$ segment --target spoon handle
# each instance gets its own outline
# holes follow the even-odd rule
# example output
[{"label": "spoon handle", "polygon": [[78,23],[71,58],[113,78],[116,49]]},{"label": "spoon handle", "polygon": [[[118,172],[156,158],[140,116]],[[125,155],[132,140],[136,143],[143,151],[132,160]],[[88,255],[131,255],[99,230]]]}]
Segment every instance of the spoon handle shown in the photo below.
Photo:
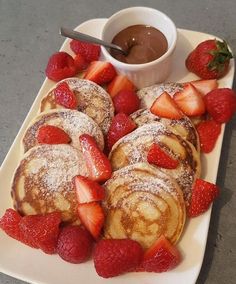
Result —
[{"label": "spoon handle", "polygon": [[62,27],[60,29],[60,33],[62,36],[77,40],[85,41],[86,42],[98,44],[104,46],[108,48],[112,48],[118,50],[123,53],[125,52],[119,47],[119,46],[107,43],[99,39],[73,30]]}]

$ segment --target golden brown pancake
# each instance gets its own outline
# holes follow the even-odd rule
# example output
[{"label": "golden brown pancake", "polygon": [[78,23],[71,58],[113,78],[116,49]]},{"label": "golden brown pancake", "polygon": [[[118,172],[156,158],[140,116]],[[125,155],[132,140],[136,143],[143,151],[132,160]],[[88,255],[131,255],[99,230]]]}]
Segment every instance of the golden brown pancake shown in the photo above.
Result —
[{"label": "golden brown pancake", "polygon": [[69,85],[69,87],[75,94],[77,98],[78,102],[78,110],[86,114],[94,120],[102,129],[103,133],[107,134],[112,119],[114,115],[114,109],[112,101],[109,94],[101,87],[95,83],[91,81],[83,79],[75,78],[67,78],[57,83],[48,93],[43,99],[41,103],[40,111],[42,112],[51,109],[60,108],[64,107],[56,103],[54,95],[54,90],[60,83],[65,82]]},{"label": "golden brown pancake", "polygon": [[130,115],[131,118],[136,124],[139,127],[145,124],[154,122],[161,123],[166,126],[169,130],[185,139],[194,145],[198,152],[199,150],[200,152],[200,144],[198,134],[193,124],[190,119],[186,116],[180,119],[174,119],[162,118],[154,114],[148,109],[141,109],[137,111]]},{"label": "golden brown pancake", "polygon": [[73,222],[78,220],[77,211],[77,202],[75,190],[72,183],[73,177],[77,175],[88,175],[86,166],[84,160],[80,151],[69,145],[65,144],[59,145],[42,145],[31,148],[24,156],[15,172],[12,185],[12,196],[15,209],[24,215],[39,214],[43,214],[55,211],[61,211],[63,221],[68,221]]},{"label": "golden brown pancake", "polygon": [[70,136],[71,140],[71,145],[80,150],[79,136],[86,133],[94,137],[99,147],[103,150],[104,146],[104,141],[103,134],[100,128],[95,121],[85,114],[76,110],[62,109],[56,109],[40,113],[31,123],[27,129],[23,137],[23,142],[24,152],[28,151],[31,148],[39,144],[37,140],[37,133],[39,128],[44,125],[51,125],[56,126],[62,129]]},{"label": "golden brown pancake", "polygon": [[117,141],[113,146],[109,156],[113,170],[117,170],[130,164],[133,164],[141,162],[147,162],[147,155],[150,148],[154,143],[158,144],[165,152],[175,159],[179,160],[179,164],[176,169],[166,169],[162,168],[160,169],[174,178],[175,178],[183,192],[186,203],[190,201],[192,186],[195,181],[200,175],[201,167],[199,154],[193,145],[179,136],[169,130],[166,126],[161,123],[149,123],[138,128],[129,134]]},{"label": "golden brown pancake", "polygon": [[185,205],[182,192],[175,180],[155,167],[145,163],[138,163],[123,168],[114,172],[110,180],[105,183],[106,194],[106,198],[103,204],[106,215],[106,219],[104,227],[104,237],[117,239],[130,238],[137,241],[145,248],[150,247],[161,234],[165,235],[172,243],[176,243],[180,237],[185,223]]}]

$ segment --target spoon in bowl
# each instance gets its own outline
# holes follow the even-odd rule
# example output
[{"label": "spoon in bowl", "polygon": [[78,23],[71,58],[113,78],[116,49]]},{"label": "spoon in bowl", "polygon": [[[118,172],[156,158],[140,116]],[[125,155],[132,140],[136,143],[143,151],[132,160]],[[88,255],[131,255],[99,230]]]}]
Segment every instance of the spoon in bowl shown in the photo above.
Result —
[{"label": "spoon in bowl", "polygon": [[108,48],[115,49],[115,50],[120,52],[125,55],[127,55],[127,52],[123,50],[120,46],[114,44],[108,43],[104,41],[94,37],[90,36],[86,34],[82,33],[69,29],[62,27],[60,29],[60,33],[62,36],[77,40],[79,40],[87,42],[101,45]]}]

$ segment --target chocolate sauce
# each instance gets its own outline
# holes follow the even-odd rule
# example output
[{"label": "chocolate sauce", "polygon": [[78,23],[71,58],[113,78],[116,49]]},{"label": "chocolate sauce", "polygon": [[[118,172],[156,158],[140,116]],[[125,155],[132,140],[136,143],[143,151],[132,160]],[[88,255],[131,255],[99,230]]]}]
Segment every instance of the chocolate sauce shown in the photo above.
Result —
[{"label": "chocolate sauce", "polygon": [[159,58],[167,51],[168,45],[167,41],[165,37],[162,32],[153,27],[145,25],[134,25],[128,27],[121,31],[112,39],[112,43],[117,45],[121,47],[126,51],[127,51],[128,55],[126,56],[114,50],[111,50],[110,53],[113,57],[122,62],[130,64],[140,64],[150,62]]}]

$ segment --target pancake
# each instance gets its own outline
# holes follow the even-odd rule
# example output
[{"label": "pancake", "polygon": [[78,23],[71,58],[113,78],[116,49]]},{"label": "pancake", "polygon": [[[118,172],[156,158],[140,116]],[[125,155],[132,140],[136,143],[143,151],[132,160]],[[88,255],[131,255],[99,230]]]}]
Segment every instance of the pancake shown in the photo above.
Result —
[{"label": "pancake", "polygon": [[136,124],[139,127],[145,124],[154,122],[161,123],[166,126],[169,130],[185,139],[194,145],[198,152],[199,150],[200,152],[200,144],[198,134],[193,124],[190,119],[186,116],[182,118],[177,120],[175,119],[170,119],[158,117],[158,116],[153,114],[149,109],[141,109],[137,111],[130,115],[131,118]]},{"label": "pancake", "polygon": [[76,193],[72,183],[73,177],[79,174],[86,176],[88,175],[85,163],[82,157],[82,153],[78,151],[73,147],[65,144],[59,145],[43,145],[34,147],[27,152],[21,161],[14,175],[12,186],[12,195],[14,207],[19,212],[24,215],[39,214],[43,214],[55,211],[61,211],[63,221],[73,222],[78,220],[77,211],[77,204]]},{"label": "pancake", "polygon": [[147,155],[150,148],[153,143],[157,144],[172,157],[178,160],[179,164],[176,169],[167,169],[161,168],[161,170],[176,179],[176,180],[183,192],[186,205],[190,201],[192,186],[195,181],[200,175],[201,170],[199,153],[198,153],[193,145],[172,132],[165,126],[161,123],[149,123],[138,128],[129,134],[117,141],[113,146],[109,156],[113,170],[117,170],[130,164],[133,164],[141,162],[147,162]]},{"label": "pancake", "polygon": [[31,148],[38,145],[37,136],[38,129],[43,125],[51,125],[56,126],[62,129],[70,136],[71,140],[71,145],[80,150],[79,136],[86,133],[94,137],[99,146],[103,151],[104,145],[104,141],[103,134],[100,128],[90,117],[83,113],[76,110],[62,109],[55,109],[57,110],[52,110],[40,113],[31,123],[24,135],[23,140],[23,144],[24,152],[28,151]]},{"label": "pancake", "polygon": [[54,91],[56,87],[62,82],[66,82],[70,88],[75,94],[77,98],[78,102],[78,110],[86,114],[92,118],[102,129],[103,133],[107,134],[112,119],[114,115],[114,109],[112,101],[109,94],[101,87],[95,83],[91,81],[83,79],[75,78],[69,78],[61,81],[56,84],[48,93],[43,99],[41,103],[40,111],[42,112],[51,109],[60,108],[64,107],[55,102]]},{"label": "pancake", "polygon": [[183,84],[181,83],[174,83],[170,82],[168,83],[156,84],[151,86],[140,89],[137,93],[138,97],[140,98],[140,102],[141,108],[149,109],[152,105],[155,100],[164,92],[166,92],[171,96],[173,96],[176,92],[184,90],[183,89]]},{"label": "pancake", "polygon": [[106,216],[104,228],[104,237],[117,239],[130,238],[139,242],[145,249],[151,246],[163,233],[172,243],[176,243],[180,237],[185,223],[185,205],[182,192],[175,180],[155,167],[145,163],[138,163],[123,168],[113,173],[112,177],[106,182],[104,186],[106,190],[106,198],[103,204]]}]

